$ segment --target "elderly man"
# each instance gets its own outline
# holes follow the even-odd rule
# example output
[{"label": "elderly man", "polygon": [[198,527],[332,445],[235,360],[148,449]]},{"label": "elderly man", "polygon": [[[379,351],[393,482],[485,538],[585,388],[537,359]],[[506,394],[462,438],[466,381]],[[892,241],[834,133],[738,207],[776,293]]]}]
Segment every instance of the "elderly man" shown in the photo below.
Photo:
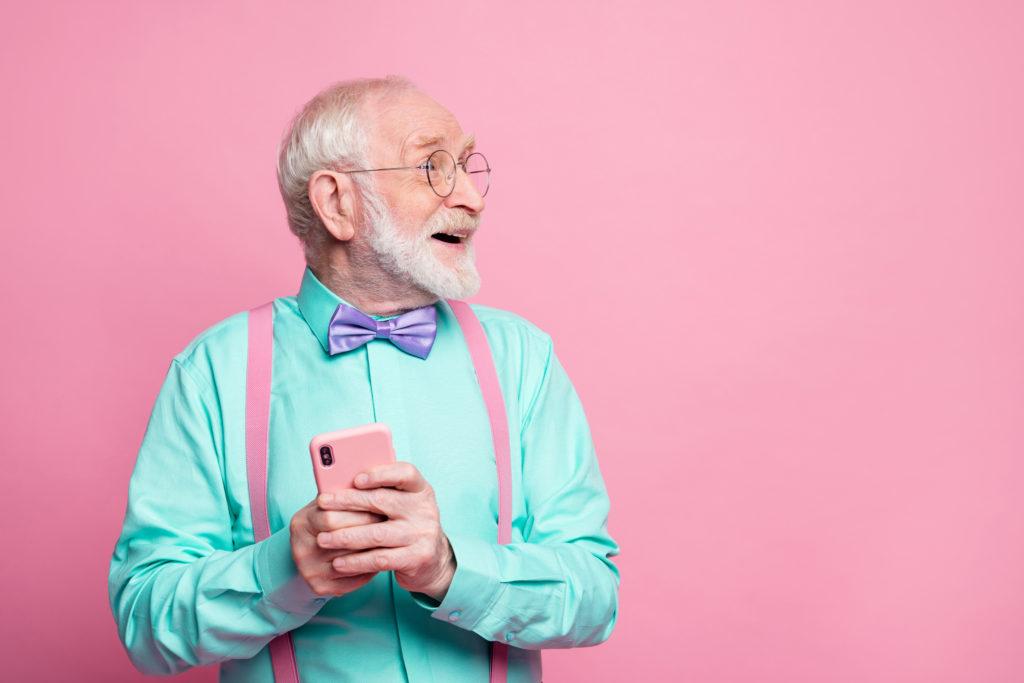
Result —
[{"label": "elderly man", "polygon": [[[403,78],[390,77],[338,83],[318,94],[296,116],[279,149],[278,177],[290,227],[302,242],[306,263],[298,294],[272,301],[272,373],[267,389],[266,538],[257,541],[247,459],[247,383],[250,311],[232,315],[199,334],[172,361],[152,412],[131,478],[124,526],[113,553],[109,577],[110,601],[122,641],[135,667],[150,673],[171,673],[220,662],[222,681],[428,681],[541,680],[540,649],[591,646],[608,639],[617,617],[619,572],[610,559],[620,551],[606,529],[609,503],[582,405],[545,332],[515,313],[473,303],[493,359],[507,416],[512,496],[510,541],[498,543],[499,482],[489,414],[452,304],[479,291],[473,249],[491,169],[452,114]],[[306,446],[315,434],[381,421],[391,429],[397,462],[368,469],[366,480],[335,495],[318,495]],[[386,321],[413,313],[430,323],[419,346],[372,333],[358,343],[338,336],[339,320]],[[496,649],[507,648],[500,673],[491,670]]]}]

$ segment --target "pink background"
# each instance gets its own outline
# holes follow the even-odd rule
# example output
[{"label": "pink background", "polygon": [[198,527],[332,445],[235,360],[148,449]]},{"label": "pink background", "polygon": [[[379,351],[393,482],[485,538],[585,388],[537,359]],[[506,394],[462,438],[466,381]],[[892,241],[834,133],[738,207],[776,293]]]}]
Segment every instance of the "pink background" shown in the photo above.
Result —
[{"label": "pink background", "polygon": [[[621,617],[610,641],[596,648],[545,653],[546,681],[1024,681],[1024,242],[1023,11],[1019,2],[836,3],[292,3],[9,3],[0,17],[3,229],[0,381],[3,445],[2,648],[14,658],[10,680],[137,680],[116,636],[105,587],[109,556],[124,513],[127,480],[160,382],[171,358],[200,330],[241,309],[297,290],[303,264],[274,182],[274,147],[290,115],[322,86],[346,77],[403,73],[417,81],[474,131],[496,170],[477,250],[485,285],[475,301],[514,310],[549,331],[587,409],[612,501],[610,529],[622,547]],[[205,668],[181,678],[213,682],[216,670]]]}]

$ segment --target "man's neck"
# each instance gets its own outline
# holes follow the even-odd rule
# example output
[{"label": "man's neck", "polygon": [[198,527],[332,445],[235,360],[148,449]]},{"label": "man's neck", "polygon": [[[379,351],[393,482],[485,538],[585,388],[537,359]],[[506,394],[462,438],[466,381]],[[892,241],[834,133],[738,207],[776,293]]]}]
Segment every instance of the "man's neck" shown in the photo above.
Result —
[{"label": "man's neck", "polygon": [[418,288],[395,281],[389,274],[385,274],[376,269],[368,273],[360,273],[351,261],[343,267],[333,263],[325,264],[308,264],[316,278],[338,296],[368,315],[393,316],[437,302],[438,297]]}]

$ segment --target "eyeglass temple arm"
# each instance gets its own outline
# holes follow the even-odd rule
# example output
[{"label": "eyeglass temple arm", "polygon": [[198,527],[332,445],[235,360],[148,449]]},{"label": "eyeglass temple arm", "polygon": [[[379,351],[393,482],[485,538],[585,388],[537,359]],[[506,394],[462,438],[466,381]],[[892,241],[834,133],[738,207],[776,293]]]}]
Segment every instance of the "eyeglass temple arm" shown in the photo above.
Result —
[{"label": "eyeglass temple arm", "polygon": [[349,173],[369,172],[378,171],[397,170],[418,169],[422,169],[422,165],[418,166],[394,167],[371,169],[359,169],[355,170],[339,171],[339,172],[348,174]]}]

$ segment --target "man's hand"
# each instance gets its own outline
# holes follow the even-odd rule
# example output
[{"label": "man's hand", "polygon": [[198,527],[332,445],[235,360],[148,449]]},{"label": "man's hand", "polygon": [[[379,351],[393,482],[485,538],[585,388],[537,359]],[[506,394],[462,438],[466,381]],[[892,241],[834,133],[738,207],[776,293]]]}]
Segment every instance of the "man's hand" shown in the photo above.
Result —
[{"label": "man's hand", "polygon": [[333,569],[331,561],[335,558],[349,553],[323,549],[317,543],[317,534],[382,521],[385,516],[363,511],[346,511],[326,510],[320,507],[315,499],[293,514],[290,524],[292,555],[299,572],[313,591],[322,596],[339,596],[360,588],[372,579],[376,571],[355,575],[350,573],[343,575]]},{"label": "man's hand", "polygon": [[333,568],[340,576],[358,576],[368,572],[393,570],[398,584],[407,591],[423,593],[439,601],[443,600],[454,575],[456,566],[454,554],[442,527],[433,489],[413,464],[401,461],[372,468],[356,477],[355,484],[357,488],[320,496],[319,503],[324,510],[377,513],[387,516],[386,521],[322,532],[317,537],[317,544],[326,551],[347,550],[352,552],[333,560]]}]

